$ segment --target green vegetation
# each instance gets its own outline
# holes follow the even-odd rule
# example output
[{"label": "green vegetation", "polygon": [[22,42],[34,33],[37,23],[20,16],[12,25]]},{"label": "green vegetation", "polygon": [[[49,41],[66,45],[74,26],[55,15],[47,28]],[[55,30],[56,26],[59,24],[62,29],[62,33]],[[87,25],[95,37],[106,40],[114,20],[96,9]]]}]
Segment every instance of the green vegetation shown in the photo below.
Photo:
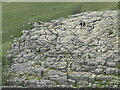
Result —
[{"label": "green vegetation", "polygon": [[26,76],[25,80],[32,80],[38,78],[36,79],[41,80],[41,77],[37,76],[38,75],[33,75],[33,77],[30,77],[30,74],[28,73],[21,74],[17,73],[11,73],[10,75],[9,73],[9,78],[18,77],[20,78],[25,75]]},{"label": "green vegetation", "polygon": [[[119,85],[118,84],[119,79],[118,81],[118,75],[108,75],[114,78],[107,80],[103,80],[99,79],[94,81],[93,83],[97,85],[99,87],[103,87],[111,85]],[[107,75],[106,75],[104,76],[109,76]],[[115,82],[116,80],[117,82]],[[106,82],[103,82],[104,81]],[[111,83],[112,83],[113,84],[111,84]]]},{"label": "green vegetation", "polygon": [[37,52],[37,54],[42,55],[44,55],[45,52]]},{"label": "green vegetation", "polygon": [[60,17],[65,17],[65,18],[69,15],[78,13],[86,11],[103,10],[109,10],[118,9],[118,3],[97,3],[99,2],[91,3],[87,2],[85,3],[79,2],[81,3],[76,2],[78,3],[62,2],[50,2],[52,3],[45,2],[47,3],[39,2],[41,3],[35,2],[6,2],[2,3],[2,22],[3,26],[2,45],[2,56],[3,68],[7,65],[9,65],[10,64],[6,58],[7,52],[9,49],[11,45],[12,40],[16,37],[17,38],[21,36],[19,35],[22,35],[21,31],[24,30],[28,30],[34,27],[27,22],[32,23],[35,21],[44,21],[44,22],[59,18]]},{"label": "green vegetation", "polygon": [[73,86],[72,84],[73,88],[78,88],[83,85],[73,84]]},{"label": "green vegetation", "polygon": [[54,81],[54,85],[59,85],[61,84],[57,81]]},{"label": "green vegetation", "polygon": [[82,9],[82,7],[80,6],[78,6],[74,8],[72,12],[72,14],[76,14],[82,12],[83,12]]},{"label": "green vegetation", "polygon": [[15,77],[20,76],[16,73],[12,73],[11,72],[10,77]]},{"label": "green vegetation", "polygon": [[113,33],[114,32],[110,30],[109,33],[109,35],[112,35]]},{"label": "green vegetation", "polygon": [[96,47],[98,45],[91,45],[91,47]]},{"label": "green vegetation", "polygon": [[67,72],[67,74],[69,74],[73,73],[72,69],[69,69]]},{"label": "green vegetation", "polygon": [[120,65],[119,62],[116,66],[116,68],[120,69]]},{"label": "green vegetation", "polygon": [[82,58],[80,57],[76,57],[76,59],[80,60]]},{"label": "green vegetation", "polygon": [[50,67],[47,68],[48,71],[52,70],[54,70]]},{"label": "green vegetation", "polygon": [[38,77],[33,75],[33,77],[28,76],[24,79],[27,80],[33,80],[37,78],[39,81],[40,77],[39,79]]},{"label": "green vegetation", "polygon": [[38,66],[39,66],[43,65],[39,62],[37,63],[34,64]]}]

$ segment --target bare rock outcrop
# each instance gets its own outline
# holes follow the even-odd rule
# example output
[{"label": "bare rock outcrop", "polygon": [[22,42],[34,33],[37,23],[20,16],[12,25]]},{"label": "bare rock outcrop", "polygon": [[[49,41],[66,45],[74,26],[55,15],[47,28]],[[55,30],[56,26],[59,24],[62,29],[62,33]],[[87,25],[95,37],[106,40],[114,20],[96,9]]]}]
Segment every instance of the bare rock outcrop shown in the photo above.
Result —
[{"label": "bare rock outcrop", "polygon": [[[113,10],[110,11],[89,11],[78,14],[68,16],[68,19],[60,18],[56,20],[52,20],[49,22],[41,22],[41,24],[35,23],[33,29],[28,31],[29,30],[25,30],[24,29],[23,34],[20,38],[14,40],[14,41],[9,51],[8,58],[12,64],[8,71],[7,72],[11,77],[6,84],[10,86],[39,87],[45,86],[48,87],[60,86],[69,87],[77,87],[75,88],[82,87],[118,87],[119,81],[120,83],[120,79],[118,76],[118,72],[120,72],[118,64],[119,60],[118,59],[118,23],[118,11]],[[82,21],[86,22],[86,27],[85,27],[81,29],[79,24],[81,20]]]}]

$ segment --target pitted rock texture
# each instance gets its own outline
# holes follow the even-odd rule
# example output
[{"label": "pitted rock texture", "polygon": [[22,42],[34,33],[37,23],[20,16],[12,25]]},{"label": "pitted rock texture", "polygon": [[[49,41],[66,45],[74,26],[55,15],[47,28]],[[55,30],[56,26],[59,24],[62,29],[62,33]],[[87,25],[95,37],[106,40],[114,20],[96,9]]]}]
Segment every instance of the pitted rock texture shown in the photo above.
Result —
[{"label": "pitted rock texture", "polygon": [[[75,88],[82,87],[118,87],[118,86],[120,79],[118,76],[119,69],[118,62],[119,62],[118,57],[118,13],[117,9],[116,11],[89,11],[78,14],[68,16],[68,19],[60,18],[56,20],[52,20],[49,22],[41,22],[41,26],[36,23],[34,24],[34,28],[31,30],[23,30],[23,35],[19,38],[14,40],[10,50],[9,51],[8,58],[12,64],[8,71],[7,72],[10,77],[11,75],[11,78],[7,81],[7,85],[11,86],[36,87],[43,87],[41,86],[50,87],[58,86],[69,87],[77,87]],[[85,21],[87,25],[83,28],[81,30],[80,25],[79,26],[80,21]]]}]

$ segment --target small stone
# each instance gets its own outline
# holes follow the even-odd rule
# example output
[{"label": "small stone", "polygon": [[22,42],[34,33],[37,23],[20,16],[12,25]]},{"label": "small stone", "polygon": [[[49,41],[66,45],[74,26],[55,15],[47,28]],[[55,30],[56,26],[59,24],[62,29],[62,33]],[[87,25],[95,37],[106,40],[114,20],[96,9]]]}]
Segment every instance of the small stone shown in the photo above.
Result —
[{"label": "small stone", "polygon": [[46,80],[42,79],[41,81],[40,79],[39,85],[52,85],[52,82],[50,80]]},{"label": "small stone", "polygon": [[106,70],[106,74],[116,74],[116,68],[109,68],[109,66]]},{"label": "small stone", "polygon": [[108,66],[111,67],[115,67],[116,65],[116,63],[114,62],[107,62]]},{"label": "small stone", "polygon": [[58,80],[59,83],[64,85],[68,84],[67,79],[66,77],[60,77]]},{"label": "small stone", "polygon": [[31,36],[31,38],[32,40],[36,40],[38,37],[38,35],[35,35]]},{"label": "small stone", "polygon": [[89,77],[89,82],[94,82],[95,80],[96,75],[94,74]]},{"label": "small stone", "polygon": [[106,84],[106,81],[103,81],[100,83],[105,84]]},{"label": "small stone", "polygon": [[48,48],[40,48],[40,52],[44,52],[48,50]]},{"label": "small stone", "polygon": [[97,85],[96,84],[92,84],[92,86],[94,89]]},{"label": "small stone", "polygon": [[32,79],[34,80],[29,80],[28,82],[30,86],[37,86],[37,83],[40,81],[36,79]]},{"label": "small stone", "polygon": [[86,81],[80,81],[76,83],[79,85],[86,85],[90,84]]},{"label": "small stone", "polygon": [[94,78],[97,80],[111,80],[113,78],[111,76],[105,75],[106,76],[102,75],[98,75]]},{"label": "small stone", "polygon": [[95,73],[97,74],[101,74],[104,73],[103,70],[104,69],[95,69]]},{"label": "small stone", "polygon": [[69,84],[71,85],[75,84],[75,80],[69,79],[68,80]]}]

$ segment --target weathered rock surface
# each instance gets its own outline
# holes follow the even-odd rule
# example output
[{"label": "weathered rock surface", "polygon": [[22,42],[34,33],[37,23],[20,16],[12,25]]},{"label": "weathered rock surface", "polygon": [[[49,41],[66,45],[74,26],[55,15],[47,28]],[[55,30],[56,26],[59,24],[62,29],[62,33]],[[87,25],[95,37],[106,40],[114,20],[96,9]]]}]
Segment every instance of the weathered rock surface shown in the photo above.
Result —
[{"label": "weathered rock surface", "polygon": [[[8,80],[7,84],[13,86],[22,86],[26,87],[29,86],[33,87],[52,86],[60,86],[83,87],[89,86],[94,87],[117,87],[115,86],[119,84],[118,70],[119,70],[117,66],[118,64],[118,23],[117,25],[118,19],[118,11],[87,11],[89,12],[84,12],[79,14],[71,15],[66,19],[62,18],[60,18],[57,20],[51,20],[51,22],[42,23],[42,25],[37,25],[37,23],[35,23],[34,27],[31,31],[24,30],[22,36],[14,41],[9,51],[8,58],[12,64],[8,71],[6,72],[12,77]],[[81,29],[79,24],[81,20],[86,22],[87,26]]]}]

